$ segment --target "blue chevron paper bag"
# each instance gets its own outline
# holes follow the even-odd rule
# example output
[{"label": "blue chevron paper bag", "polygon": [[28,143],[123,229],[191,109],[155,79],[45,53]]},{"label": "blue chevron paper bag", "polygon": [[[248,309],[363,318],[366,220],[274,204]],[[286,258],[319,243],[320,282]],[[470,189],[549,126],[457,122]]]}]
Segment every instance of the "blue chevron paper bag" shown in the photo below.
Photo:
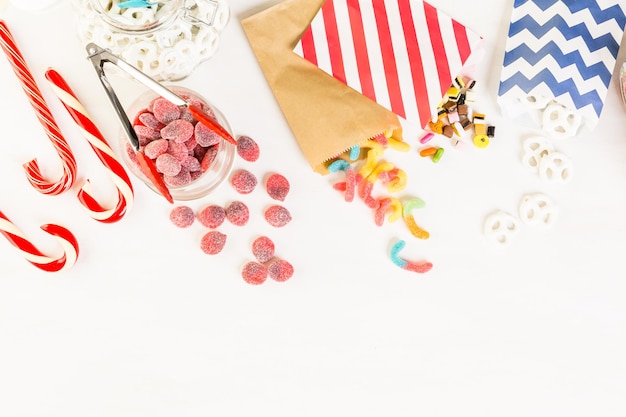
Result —
[{"label": "blue chevron paper bag", "polygon": [[610,84],[626,22],[623,0],[515,0],[505,50],[498,95],[498,101],[505,115],[515,117],[524,113],[529,115],[543,128],[552,131],[554,115],[546,114],[550,108],[561,107],[570,120],[579,120],[574,129],[556,130],[569,136],[577,135],[581,126],[591,130],[598,122]]}]

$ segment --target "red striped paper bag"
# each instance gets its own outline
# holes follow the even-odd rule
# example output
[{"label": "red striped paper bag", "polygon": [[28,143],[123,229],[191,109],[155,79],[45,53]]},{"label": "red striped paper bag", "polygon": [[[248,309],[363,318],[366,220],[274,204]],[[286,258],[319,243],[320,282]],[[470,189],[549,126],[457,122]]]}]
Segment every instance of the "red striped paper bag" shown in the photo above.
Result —
[{"label": "red striped paper bag", "polygon": [[362,94],[403,118],[408,122],[424,128],[436,112],[437,107],[450,85],[481,40],[479,36],[423,0],[326,0],[294,49],[295,53]]},{"label": "red striped paper bag", "polygon": [[398,116],[294,53],[293,48],[323,5],[324,0],[283,0],[277,4],[241,20],[242,27],[270,87],[306,159],[315,172],[327,174],[327,164],[355,146],[366,142],[382,133],[391,133],[394,139],[402,142],[402,127]]}]

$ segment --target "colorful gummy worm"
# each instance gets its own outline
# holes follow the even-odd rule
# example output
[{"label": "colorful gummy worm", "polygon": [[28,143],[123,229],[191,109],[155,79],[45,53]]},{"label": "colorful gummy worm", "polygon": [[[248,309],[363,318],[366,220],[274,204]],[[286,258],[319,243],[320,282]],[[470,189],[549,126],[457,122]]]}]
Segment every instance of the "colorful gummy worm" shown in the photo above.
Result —
[{"label": "colorful gummy worm", "polygon": [[399,256],[399,254],[405,246],[406,242],[404,240],[400,240],[392,246],[390,253],[390,258],[395,265],[401,268],[406,270],[411,271],[418,273],[425,273],[431,270],[434,264],[425,261],[417,262],[409,261],[404,259]]}]

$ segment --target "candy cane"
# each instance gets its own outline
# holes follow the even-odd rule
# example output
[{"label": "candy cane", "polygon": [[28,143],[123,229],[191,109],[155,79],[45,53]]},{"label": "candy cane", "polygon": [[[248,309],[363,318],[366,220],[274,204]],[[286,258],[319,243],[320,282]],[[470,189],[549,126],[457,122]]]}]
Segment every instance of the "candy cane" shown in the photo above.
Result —
[{"label": "candy cane", "polygon": [[103,223],[112,223],[120,220],[132,206],[134,198],[134,194],[131,182],[126,172],[100,131],[94,123],[83,106],[62,76],[55,70],[51,68],[46,71],[45,75],[55,93],[80,129],[85,138],[102,163],[107,169],[117,189],[117,202],[113,208],[107,209],[97,202],[91,193],[91,187],[88,179],[78,193],[78,199],[87,210],[91,217]]},{"label": "candy cane", "polygon": [[54,224],[45,224],[41,226],[42,230],[51,235],[55,236],[63,248],[64,254],[59,257],[54,257],[46,256],[36,248],[14,224],[0,211],[0,231],[22,254],[26,260],[38,268],[48,272],[55,272],[68,269],[75,264],[78,257],[79,250],[77,241],[73,234],[67,229],[61,226]]},{"label": "candy cane", "polygon": [[0,45],[4,51],[14,71],[21,83],[23,89],[36,113],[38,119],[55,149],[61,158],[63,169],[62,177],[55,182],[45,179],[40,170],[36,158],[23,165],[29,181],[42,194],[57,195],[71,188],[75,180],[77,170],[76,161],[67,142],[63,137],[38,87],[5,22],[0,19]]}]

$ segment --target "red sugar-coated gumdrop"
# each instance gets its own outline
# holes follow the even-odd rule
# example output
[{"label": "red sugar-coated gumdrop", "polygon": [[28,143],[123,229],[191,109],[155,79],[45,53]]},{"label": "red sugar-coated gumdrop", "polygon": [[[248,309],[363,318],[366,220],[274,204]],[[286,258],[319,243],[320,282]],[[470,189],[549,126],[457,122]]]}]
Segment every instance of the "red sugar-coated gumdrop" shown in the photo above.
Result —
[{"label": "red sugar-coated gumdrop", "polygon": [[249,210],[247,206],[243,202],[239,201],[233,201],[225,209],[226,213],[226,217],[229,222],[235,225],[240,226],[247,224],[249,217]]},{"label": "red sugar-coated gumdrop", "polygon": [[290,185],[287,179],[283,175],[276,173],[269,175],[266,181],[266,190],[269,196],[275,200],[284,201],[290,189]]},{"label": "red sugar-coated gumdrop", "polygon": [[212,255],[220,253],[223,249],[225,245],[228,236],[218,231],[208,231],[201,239],[201,243],[200,245],[201,249],[204,253]]},{"label": "red sugar-coated gumdrop", "polygon": [[190,139],[194,133],[194,126],[188,121],[180,119],[176,119],[169,123],[164,127],[160,131],[161,137],[165,139],[172,140],[178,143],[183,143]]},{"label": "red sugar-coated gumdrop", "polygon": [[138,120],[144,125],[151,128],[158,130],[160,130],[163,126],[163,124],[157,120],[151,112],[145,111],[147,112],[142,113],[138,116]]},{"label": "red sugar-coated gumdrop", "polygon": [[259,285],[266,281],[268,275],[268,271],[266,267],[262,264],[257,262],[252,261],[245,264],[242,270],[242,276],[245,281],[249,284],[255,285]]},{"label": "red sugar-coated gumdrop", "polygon": [[170,154],[175,157],[178,161],[182,161],[185,157],[189,155],[189,151],[188,151],[186,146],[182,143],[177,143],[174,141],[168,141],[168,148],[167,153]]},{"label": "red sugar-coated gumdrop", "polygon": [[242,135],[237,140],[237,152],[242,159],[249,162],[254,162],[259,158],[260,154],[260,149],[257,143],[251,137]]},{"label": "red sugar-coated gumdrop", "polygon": [[294,270],[293,266],[288,262],[284,260],[280,259],[276,259],[267,267],[269,276],[274,280],[279,282],[283,282],[287,280],[293,276]]},{"label": "red sugar-coated gumdrop", "polygon": [[182,119],[190,122],[193,124],[197,123],[196,122],[196,121],[190,110],[187,108],[183,108],[181,111],[180,115],[180,119]]},{"label": "red sugar-coated gumdrop", "polygon": [[256,176],[250,172],[244,169],[242,169],[235,172],[231,177],[231,184],[236,191],[241,194],[248,194],[252,192],[255,188],[258,182]]},{"label": "red sugar-coated gumdrop", "polygon": [[220,136],[216,133],[203,124],[201,123],[196,123],[195,128],[195,138],[198,144],[202,146],[207,147],[212,146],[218,144],[220,140]]},{"label": "red sugar-coated gumdrop", "polygon": [[156,159],[160,155],[166,152],[168,148],[168,141],[164,139],[156,139],[145,145],[143,151],[145,155],[151,159]]},{"label": "red sugar-coated gumdrop", "polygon": [[168,153],[160,154],[156,159],[156,166],[157,170],[165,175],[170,176],[174,176],[178,174],[181,170],[181,165],[179,161],[175,157]]},{"label": "red sugar-coated gumdrop", "polygon": [[201,164],[194,156],[190,155],[186,156],[181,162],[182,167],[186,169],[191,172],[196,172],[201,171]]},{"label": "red sugar-coated gumdrop", "polygon": [[196,217],[193,209],[188,206],[177,206],[171,210],[170,215],[170,219],[172,223],[176,226],[180,228],[186,228],[192,225]]},{"label": "red sugar-coated gumdrop", "polygon": [[196,138],[192,136],[184,143],[188,151],[193,151],[198,145],[195,139]]},{"label": "red sugar-coated gumdrop", "polygon": [[163,175],[163,179],[166,184],[171,187],[181,187],[191,183],[193,179],[190,172],[185,169],[181,168],[180,172],[173,176]]},{"label": "red sugar-coated gumdrop", "polygon": [[279,205],[273,205],[265,210],[264,216],[269,224],[275,227],[282,227],[289,223],[292,219],[290,212],[284,207]]},{"label": "red sugar-coated gumdrop", "polygon": [[261,236],[253,241],[252,246],[252,252],[255,257],[259,262],[264,263],[270,260],[274,255],[275,250],[275,246],[272,240],[265,236]]},{"label": "red sugar-coated gumdrop", "polygon": [[160,97],[153,101],[152,108],[153,114],[155,118],[163,124],[167,124],[174,120],[178,119],[180,116],[180,108],[176,105],[165,99]]},{"label": "red sugar-coated gumdrop", "polygon": [[[197,147],[194,152],[197,158],[201,159],[201,166],[202,172],[205,172],[211,167],[219,149],[219,145],[215,145],[209,148]],[[202,149],[204,151],[198,151],[198,148]],[[198,155],[202,155],[201,157]]]},{"label": "red sugar-coated gumdrop", "polygon": [[160,134],[159,130],[153,129],[153,128],[141,125],[136,125],[132,128],[134,128],[136,134],[142,146],[148,143],[153,140],[160,139]]},{"label": "red sugar-coated gumdrop", "polygon": [[226,217],[226,212],[224,208],[220,206],[216,205],[210,205],[203,208],[198,212],[197,217],[200,223],[205,226],[211,228],[216,228],[221,225],[224,221]]}]

